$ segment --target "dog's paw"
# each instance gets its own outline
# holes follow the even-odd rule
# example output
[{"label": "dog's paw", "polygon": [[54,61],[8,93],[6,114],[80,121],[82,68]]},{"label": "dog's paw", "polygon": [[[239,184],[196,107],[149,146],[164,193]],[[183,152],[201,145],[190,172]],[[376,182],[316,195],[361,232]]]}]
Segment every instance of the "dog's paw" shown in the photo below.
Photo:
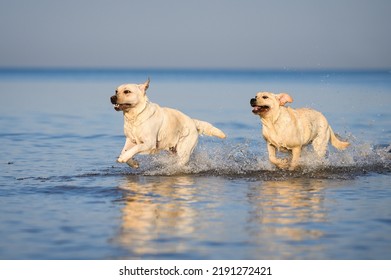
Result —
[{"label": "dog's paw", "polygon": [[126,162],[131,168],[135,168],[135,169],[139,168],[139,163],[136,161],[132,159],[130,159],[127,161]]},{"label": "dog's paw", "polygon": [[289,161],[286,159],[278,159],[273,162],[279,169],[287,170],[290,166]]},{"label": "dog's paw", "polygon": [[292,165],[287,169],[290,171],[294,171],[298,169],[298,165]]},{"label": "dog's paw", "polygon": [[126,159],[121,156],[120,155],[117,159],[117,162],[121,163],[125,163],[128,161]]}]

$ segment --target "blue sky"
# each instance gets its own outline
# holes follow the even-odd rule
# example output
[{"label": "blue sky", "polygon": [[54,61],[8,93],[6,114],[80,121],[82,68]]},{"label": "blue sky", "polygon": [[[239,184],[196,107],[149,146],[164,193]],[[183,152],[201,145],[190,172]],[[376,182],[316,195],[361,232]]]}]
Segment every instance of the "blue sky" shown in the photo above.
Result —
[{"label": "blue sky", "polygon": [[332,68],[343,69],[376,68],[391,69],[391,1],[385,0],[292,0],[196,0],[192,1],[178,0],[69,0],[65,1],[49,0],[0,0],[0,67],[56,67],[189,68],[311,69]]}]

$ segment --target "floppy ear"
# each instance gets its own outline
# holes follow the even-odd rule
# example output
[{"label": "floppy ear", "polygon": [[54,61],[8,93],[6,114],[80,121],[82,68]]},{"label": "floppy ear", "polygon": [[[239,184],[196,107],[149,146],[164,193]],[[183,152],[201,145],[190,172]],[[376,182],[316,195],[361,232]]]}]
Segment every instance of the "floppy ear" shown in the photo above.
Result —
[{"label": "floppy ear", "polygon": [[147,81],[143,84],[139,85],[140,89],[144,91],[144,95],[145,94],[147,89],[149,88],[150,78],[148,77]]},{"label": "floppy ear", "polygon": [[276,97],[279,102],[280,106],[284,106],[287,102],[291,103],[293,102],[293,98],[291,96],[286,93],[281,93],[276,96]]}]

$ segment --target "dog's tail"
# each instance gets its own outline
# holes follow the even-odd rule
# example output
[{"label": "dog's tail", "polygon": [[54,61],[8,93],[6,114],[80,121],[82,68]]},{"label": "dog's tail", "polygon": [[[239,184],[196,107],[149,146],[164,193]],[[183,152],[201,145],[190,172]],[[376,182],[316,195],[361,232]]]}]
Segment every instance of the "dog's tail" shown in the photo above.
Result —
[{"label": "dog's tail", "polygon": [[220,130],[209,123],[204,121],[196,120],[198,119],[193,119],[194,122],[196,126],[198,133],[201,134],[209,136],[215,136],[223,139],[226,138],[226,135]]},{"label": "dog's tail", "polygon": [[330,126],[329,125],[330,133],[330,140],[332,145],[336,148],[340,150],[343,150],[347,148],[350,144],[349,142],[345,142],[338,139],[334,133]]}]

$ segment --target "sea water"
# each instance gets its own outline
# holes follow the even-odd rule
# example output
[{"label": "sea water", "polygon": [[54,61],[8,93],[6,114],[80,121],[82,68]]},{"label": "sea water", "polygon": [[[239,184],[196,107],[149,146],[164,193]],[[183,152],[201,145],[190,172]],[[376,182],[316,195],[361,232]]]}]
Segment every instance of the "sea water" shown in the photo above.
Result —
[{"label": "sea water", "polygon": [[[47,69],[1,69],[0,74],[0,259],[391,259],[391,73],[386,71],[317,71],[165,70],[147,69],[141,70]],[[124,143],[122,114],[115,111],[109,99],[118,85],[125,83],[143,83],[149,76],[151,81],[148,93],[150,100],[163,106],[179,109],[191,117],[208,121],[225,132],[228,138],[224,140],[201,136],[188,166],[181,168],[175,165],[175,159],[166,153],[136,156],[140,169],[132,169],[125,164],[115,163]],[[292,108],[309,107],[321,111],[339,137],[352,143],[346,151],[338,151],[330,146],[326,159],[320,161],[315,158],[310,147],[304,149],[299,170],[293,172],[278,170],[269,163],[259,117],[252,114],[249,101],[259,91],[288,92],[293,98]]]}]

